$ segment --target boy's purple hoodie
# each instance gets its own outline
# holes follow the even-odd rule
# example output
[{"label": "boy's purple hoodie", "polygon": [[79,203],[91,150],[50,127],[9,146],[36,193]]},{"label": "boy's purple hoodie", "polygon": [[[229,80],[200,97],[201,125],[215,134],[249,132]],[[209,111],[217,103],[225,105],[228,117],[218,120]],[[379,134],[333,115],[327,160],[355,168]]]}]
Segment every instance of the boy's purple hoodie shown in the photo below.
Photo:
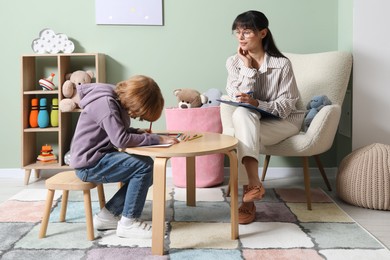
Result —
[{"label": "boy's purple hoodie", "polygon": [[121,107],[114,90],[115,86],[110,84],[98,83],[92,83],[77,86],[77,90],[80,97],[80,106],[83,110],[80,115],[71,145],[71,167],[76,169],[83,168],[88,168],[95,165],[106,153],[115,151],[117,148],[121,148],[159,144],[159,137],[155,134],[136,134],[137,129],[130,127],[130,119],[126,110]]}]

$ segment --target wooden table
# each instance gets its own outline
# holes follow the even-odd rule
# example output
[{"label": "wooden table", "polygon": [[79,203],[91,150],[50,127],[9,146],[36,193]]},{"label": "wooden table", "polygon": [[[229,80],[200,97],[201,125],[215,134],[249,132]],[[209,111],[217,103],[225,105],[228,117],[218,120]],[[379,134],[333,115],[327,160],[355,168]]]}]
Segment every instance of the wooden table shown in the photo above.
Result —
[{"label": "wooden table", "polygon": [[201,133],[197,132],[197,134],[202,134],[202,137],[189,141],[183,141],[170,147],[140,147],[128,148],[124,151],[128,153],[154,157],[153,190],[152,225],[152,254],[159,255],[164,255],[165,217],[166,189],[166,171],[167,161],[172,157],[186,157],[186,176],[187,198],[187,206],[196,206],[195,198],[196,184],[195,157],[205,155],[221,153],[228,155],[230,166],[230,176],[231,216],[231,239],[238,239],[238,165],[236,151],[238,140],[231,136],[215,133]]}]

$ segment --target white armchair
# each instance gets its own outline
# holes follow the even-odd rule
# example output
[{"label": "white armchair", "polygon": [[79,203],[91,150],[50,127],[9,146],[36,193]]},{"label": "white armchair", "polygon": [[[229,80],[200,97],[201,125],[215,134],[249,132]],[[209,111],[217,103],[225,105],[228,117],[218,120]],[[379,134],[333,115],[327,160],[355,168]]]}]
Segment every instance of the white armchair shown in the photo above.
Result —
[{"label": "white armchair", "polygon": [[[260,153],[266,155],[263,167],[262,179],[264,181],[271,155],[278,156],[303,157],[303,170],[305,189],[307,200],[307,208],[311,210],[311,201],[309,167],[309,157],[314,156],[318,167],[328,189],[332,190],[320,160],[319,155],[329,150],[332,146],[339,122],[341,114],[341,109],[344,98],[350,77],[352,62],[352,56],[349,52],[334,51],[330,52],[307,54],[296,54],[284,53],[291,61],[299,90],[301,98],[297,104],[297,109],[301,110],[305,110],[307,104],[313,96],[320,95],[327,95],[333,105],[328,105],[322,108],[314,118],[306,132],[303,131],[296,135],[292,136],[277,144],[269,146],[261,146]],[[227,134],[234,135],[234,129],[225,128],[223,124],[223,133]],[[221,109],[221,114],[222,120],[225,115]]]}]

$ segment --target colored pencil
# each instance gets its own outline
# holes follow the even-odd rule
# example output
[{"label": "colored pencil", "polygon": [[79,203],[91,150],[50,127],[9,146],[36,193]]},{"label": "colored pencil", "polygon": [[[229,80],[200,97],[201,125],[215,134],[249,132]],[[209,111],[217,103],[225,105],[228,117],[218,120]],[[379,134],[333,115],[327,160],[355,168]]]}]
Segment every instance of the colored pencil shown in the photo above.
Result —
[{"label": "colored pencil", "polygon": [[202,135],[197,135],[197,134],[193,136],[186,141],[189,141],[202,137]]}]

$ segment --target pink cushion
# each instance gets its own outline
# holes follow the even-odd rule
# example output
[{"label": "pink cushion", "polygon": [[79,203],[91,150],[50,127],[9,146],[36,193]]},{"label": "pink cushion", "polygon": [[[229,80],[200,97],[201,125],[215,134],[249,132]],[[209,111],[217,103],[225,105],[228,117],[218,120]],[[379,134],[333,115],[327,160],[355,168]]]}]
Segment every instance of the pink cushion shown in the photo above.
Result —
[{"label": "pink cushion", "polygon": [[[167,131],[175,131],[183,132],[187,131],[204,132],[209,132],[222,133],[222,127],[220,115],[220,106],[216,106],[212,107],[205,107],[185,109],[173,108],[165,108]],[[223,170],[224,166],[224,154],[213,154],[211,155],[200,156],[196,157],[196,187],[209,187],[221,184],[224,180],[224,174]],[[186,178],[185,169],[186,167],[185,158],[177,157],[171,159],[172,172],[174,185],[178,187],[186,187]]]}]

